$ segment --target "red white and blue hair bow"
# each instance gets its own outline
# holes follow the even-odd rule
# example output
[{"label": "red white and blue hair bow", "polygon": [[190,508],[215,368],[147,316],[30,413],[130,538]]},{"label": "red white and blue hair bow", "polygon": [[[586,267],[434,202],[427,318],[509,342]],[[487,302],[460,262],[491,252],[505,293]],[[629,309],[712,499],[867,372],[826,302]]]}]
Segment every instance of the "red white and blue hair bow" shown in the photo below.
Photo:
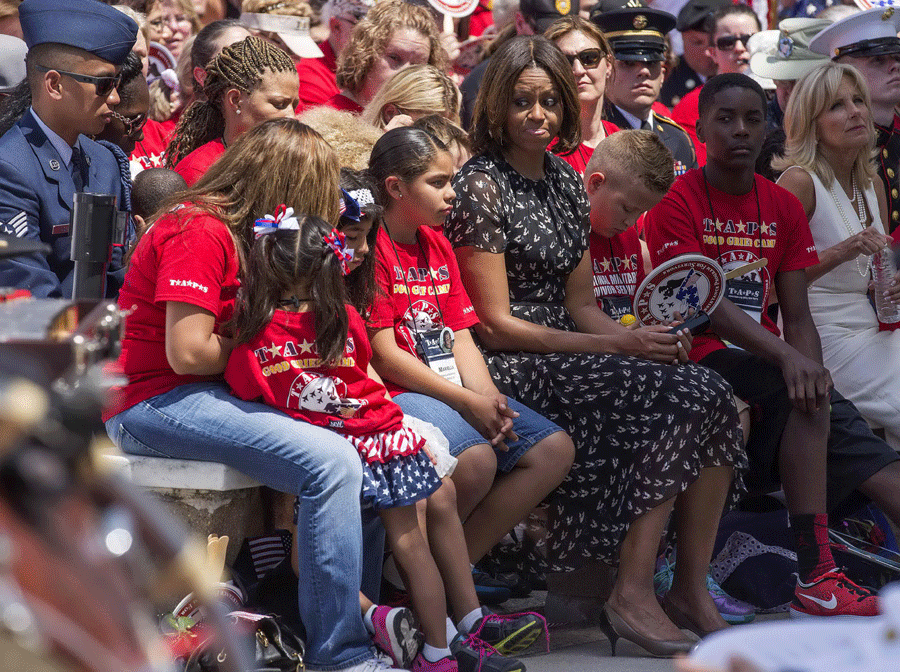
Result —
[{"label": "red white and blue hair bow", "polygon": [[323,237],[323,241],[327,247],[331,249],[338,258],[341,266],[342,275],[346,275],[350,272],[348,264],[354,257],[354,250],[346,247],[346,238],[344,233],[332,228],[332,232]]},{"label": "red white and blue hair bow", "polygon": [[255,239],[263,235],[275,232],[277,230],[299,230],[300,226],[292,207],[286,207],[283,203],[276,208],[275,215],[267,214],[263,217],[254,221],[254,229]]}]

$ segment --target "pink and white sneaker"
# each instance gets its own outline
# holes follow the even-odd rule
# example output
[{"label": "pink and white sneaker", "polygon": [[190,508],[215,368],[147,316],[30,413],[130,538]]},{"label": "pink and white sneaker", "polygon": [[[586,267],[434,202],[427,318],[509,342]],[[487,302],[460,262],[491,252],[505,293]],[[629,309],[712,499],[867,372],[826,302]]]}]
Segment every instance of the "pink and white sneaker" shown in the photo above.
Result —
[{"label": "pink and white sneaker", "polygon": [[414,661],[424,642],[424,634],[417,629],[417,623],[413,612],[409,609],[401,607],[376,606],[371,618],[374,627],[373,640],[377,647],[391,658],[396,667],[408,669]]},{"label": "pink and white sneaker", "polygon": [[435,662],[430,662],[425,659],[423,655],[420,654],[416,656],[411,668],[412,672],[458,672],[458,665],[456,659],[452,656],[448,656]]}]

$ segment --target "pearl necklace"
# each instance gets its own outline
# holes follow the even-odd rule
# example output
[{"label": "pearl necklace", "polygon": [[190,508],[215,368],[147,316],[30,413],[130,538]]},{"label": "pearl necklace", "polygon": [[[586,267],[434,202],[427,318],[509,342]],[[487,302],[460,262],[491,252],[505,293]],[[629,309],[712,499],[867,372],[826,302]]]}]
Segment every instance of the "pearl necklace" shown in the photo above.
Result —
[{"label": "pearl necklace", "polygon": [[[856,202],[857,206],[858,221],[862,230],[865,230],[866,210],[864,199],[856,181],[855,172],[851,172],[851,178],[853,194],[853,198]],[[837,181],[836,178],[832,183],[830,190],[832,198],[851,237],[856,235],[842,207],[834,186]],[[868,277],[872,261],[871,256],[867,257],[867,263],[865,269],[860,266],[859,259],[861,255],[856,256],[856,265],[860,277]]]}]

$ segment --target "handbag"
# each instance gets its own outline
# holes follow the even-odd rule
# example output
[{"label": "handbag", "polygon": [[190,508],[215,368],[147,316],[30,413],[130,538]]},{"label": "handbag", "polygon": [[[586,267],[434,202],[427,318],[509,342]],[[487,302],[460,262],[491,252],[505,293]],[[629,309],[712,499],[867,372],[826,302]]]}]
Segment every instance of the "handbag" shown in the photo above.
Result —
[{"label": "handbag", "polygon": [[[282,622],[278,616],[256,614],[243,611],[234,611],[228,614],[233,623],[233,629],[229,636],[236,634],[245,638],[248,652],[253,651],[251,658],[254,664],[248,672],[301,672],[304,668],[305,645],[301,638]],[[216,644],[214,637],[210,637],[201,645],[197,647],[187,660],[184,668],[185,672],[224,672],[230,668],[224,650]]]}]

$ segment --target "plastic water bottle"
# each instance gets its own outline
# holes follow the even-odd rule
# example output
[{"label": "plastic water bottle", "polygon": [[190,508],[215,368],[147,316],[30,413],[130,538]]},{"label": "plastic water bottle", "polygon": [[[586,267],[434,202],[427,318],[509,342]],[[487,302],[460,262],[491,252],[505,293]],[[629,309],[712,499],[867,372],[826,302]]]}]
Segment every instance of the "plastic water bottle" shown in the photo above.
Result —
[{"label": "plastic water bottle", "polygon": [[897,270],[896,260],[893,252],[887,244],[882,250],[872,256],[872,267],[874,283],[874,294],[877,316],[880,323],[887,324],[892,324],[900,322],[900,306],[893,303],[888,298],[884,297],[884,292],[890,288]]}]

